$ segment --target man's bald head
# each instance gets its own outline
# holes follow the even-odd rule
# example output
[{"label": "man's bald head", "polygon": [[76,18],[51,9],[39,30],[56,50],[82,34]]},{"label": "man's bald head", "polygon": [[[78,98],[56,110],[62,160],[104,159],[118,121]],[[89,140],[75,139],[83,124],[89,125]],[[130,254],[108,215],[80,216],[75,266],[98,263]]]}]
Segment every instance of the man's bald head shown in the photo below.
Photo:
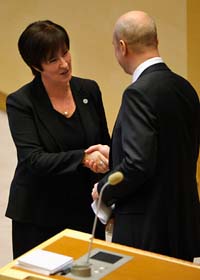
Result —
[{"label": "man's bald head", "polygon": [[121,16],[117,21],[114,28],[114,40],[118,41],[123,40],[128,45],[131,50],[138,52],[143,52],[145,49],[150,48],[157,48],[158,43],[156,26],[154,21],[149,15],[142,11],[131,11]]}]

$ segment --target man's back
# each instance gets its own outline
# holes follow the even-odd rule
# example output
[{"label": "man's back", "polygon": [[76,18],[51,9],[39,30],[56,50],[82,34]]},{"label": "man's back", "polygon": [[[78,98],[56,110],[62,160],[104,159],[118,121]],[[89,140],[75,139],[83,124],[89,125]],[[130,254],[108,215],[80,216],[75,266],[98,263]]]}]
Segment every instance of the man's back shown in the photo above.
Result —
[{"label": "man's back", "polygon": [[[187,81],[173,73],[163,63],[148,67],[137,81],[128,87],[124,94],[122,104],[113,134],[112,157],[112,169],[116,169],[119,165],[129,182],[120,188],[115,194],[117,198],[116,205],[116,222],[124,214],[124,223],[129,215],[137,217],[137,222],[133,222],[133,227],[137,227],[137,239],[128,237],[123,240],[118,238],[124,228],[119,226],[114,230],[114,241],[152,251],[189,260],[200,251],[200,220],[200,212],[196,181],[196,161],[198,156],[199,140],[199,103],[197,95]],[[124,161],[124,166],[119,164]],[[132,228],[132,233],[136,230]]]}]

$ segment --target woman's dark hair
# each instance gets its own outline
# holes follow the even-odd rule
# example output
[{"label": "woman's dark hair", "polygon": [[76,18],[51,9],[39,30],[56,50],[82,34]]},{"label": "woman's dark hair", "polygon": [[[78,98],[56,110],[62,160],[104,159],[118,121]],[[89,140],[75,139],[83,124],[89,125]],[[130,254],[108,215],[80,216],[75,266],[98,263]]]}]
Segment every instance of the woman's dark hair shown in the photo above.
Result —
[{"label": "woman's dark hair", "polygon": [[33,67],[35,67],[42,71],[41,63],[47,61],[52,57],[54,57],[59,49],[64,47],[70,48],[70,42],[69,37],[65,29],[61,26],[49,20],[45,20],[43,21],[37,21],[28,25],[21,35],[18,42],[18,48],[21,55],[26,64],[31,68],[33,75],[37,75],[40,73]]}]

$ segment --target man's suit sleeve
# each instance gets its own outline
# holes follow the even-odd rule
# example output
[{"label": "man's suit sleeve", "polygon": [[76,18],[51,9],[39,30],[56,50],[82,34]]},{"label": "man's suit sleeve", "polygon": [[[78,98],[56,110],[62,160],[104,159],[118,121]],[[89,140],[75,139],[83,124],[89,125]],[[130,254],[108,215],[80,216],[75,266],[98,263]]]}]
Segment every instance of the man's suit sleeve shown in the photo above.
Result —
[{"label": "man's suit sleeve", "polygon": [[[124,180],[115,187],[108,186],[103,193],[103,201],[109,205],[112,202],[121,200],[133,194],[143,187],[147,179],[151,178],[155,171],[157,160],[157,121],[150,102],[141,92],[129,88],[125,91],[117,121],[113,132],[112,147],[113,168],[112,172],[117,171],[121,171],[124,175]],[[103,182],[102,180],[97,187],[99,192],[102,186],[105,181],[105,177]],[[115,156],[117,159],[116,153],[120,153],[121,160],[115,160]]]}]

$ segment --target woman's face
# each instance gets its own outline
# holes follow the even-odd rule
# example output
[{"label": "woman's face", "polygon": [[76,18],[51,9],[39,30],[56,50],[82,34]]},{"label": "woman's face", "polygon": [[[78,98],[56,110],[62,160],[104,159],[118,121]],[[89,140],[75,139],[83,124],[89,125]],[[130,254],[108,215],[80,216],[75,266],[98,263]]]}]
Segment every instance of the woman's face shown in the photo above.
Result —
[{"label": "woman's face", "polygon": [[41,76],[43,81],[49,83],[56,83],[60,84],[61,83],[68,84],[72,76],[71,56],[70,52],[69,52],[68,48],[62,48],[57,52],[55,56],[50,58],[46,61],[41,64],[43,70],[41,72]]}]

